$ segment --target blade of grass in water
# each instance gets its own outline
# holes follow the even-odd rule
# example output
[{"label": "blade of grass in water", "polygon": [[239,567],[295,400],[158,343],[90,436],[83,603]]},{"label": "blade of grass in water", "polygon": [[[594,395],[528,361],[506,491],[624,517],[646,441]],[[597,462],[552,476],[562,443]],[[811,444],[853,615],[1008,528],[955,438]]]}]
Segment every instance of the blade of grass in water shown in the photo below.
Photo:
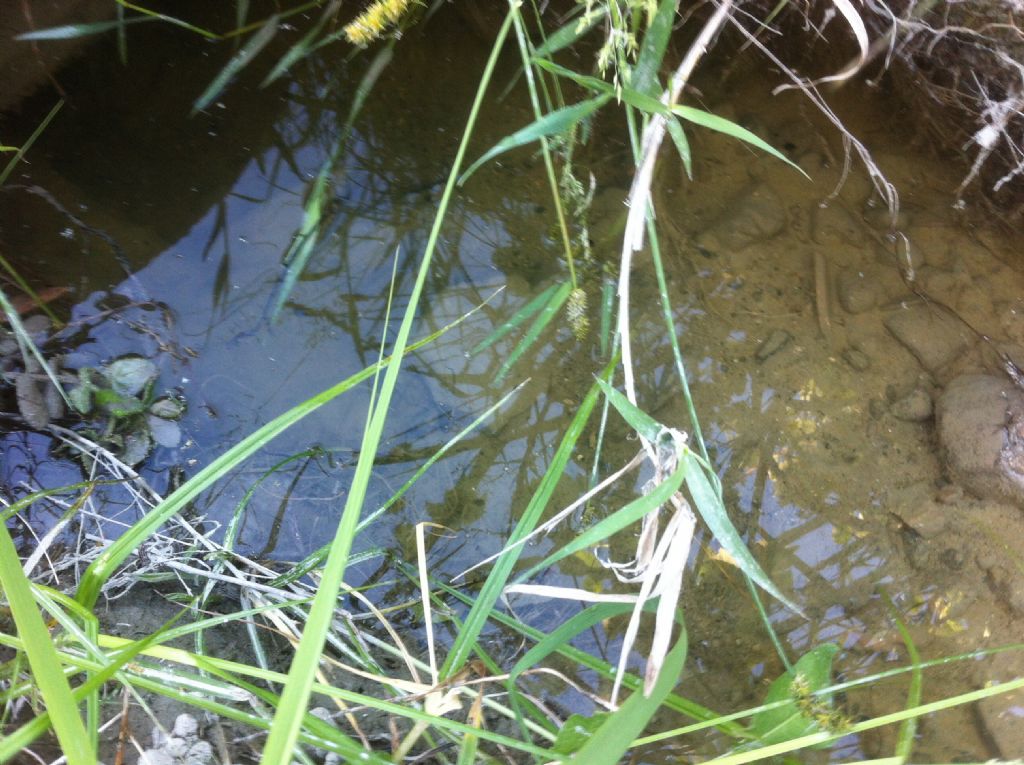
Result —
[{"label": "blade of grass in water", "polygon": [[499,32],[484,70],[425,249],[423,257],[394,346],[393,357],[397,362],[388,366],[381,389],[379,403],[369,415],[355,472],[332,548],[321,575],[320,585],[288,674],[288,678],[260,762],[272,765],[289,761],[302,724],[302,714],[306,708],[319,663],[324,639],[333,619],[338,591],[342,582],[375,456],[411,328],[443,222],[480,108],[514,14],[510,9]]},{"label": "blade of grass in water", "polygon": [[55,104],[29,137],[20,148],[18,148],[14,155],[0,174],[0,186],[4,183],[17,165],[60,110],[64,104],[64,100],[62,99]]},{"label": "blade of grass in water", "polygon": [[502,364],[495,378],[496,383],[501,383],[512,367],[525,351],[532,346],[557,314],[568,298],[572,290],[572,282],[565,282],[550,297],[532,324],[530,328]]},{"label": "blade of grass in water", "polygon": [[271,41],[278,31],[279,16],[274,15],[269,18],[258,32],[234,55],[201,95],[194,103],[191,112],[192,116],[204,109],[220,95],[231,79],[250,63],[261,50]]},{"label": "blade of grass in water", "polygon": [[75,39],[96,34],[104,33],[113,29],[121,29],[127,24],[158,21],[158,18],[142,16],[110,21],[65,25],[43,29],[21,34],[13,39],[20,41],[60,40]]},{"label": "blade of grass in water", "polygon": [[[515,544],[532,533],[558,484],[587,422],[600,396],[600,387],[595,383],[581,402],[564,436],[536,490],[507,542],[507,549],[495,562],[461,629],[458,633],[440,672],[442,680],[447,679],[467,662],[473,650],[473,646],[506,585],[514,566],[523,548]],[[613,358],[601,375],[605,378],[610,377],[619,359]]]},{"label": "blade of grass in water", "polygon": [[532,123],[500,141],[471,165],[459,179],[460,186],[482,165],[494,157],[513,149],[529,144],[542,138],[564,133],[592,114],[611,99],[611,94],[604,94],[583,102],[558,109],[545,115]]},{"label": "blade of grass in water", "polygon": [[[891,617],[895,623],[908,652],[908,656],[913,666],[907,697],[907,707],[912,708],[920,705],[922,696],[923,674],[920,664],[920,656],[915,643],[907,627],[890,597],[883,589],[882,594]],[[918,724],[918,717],[909,717],[901,724],[897,738],[895,753],[897,761],[901,765],[909,760],[913,750]]]},{"label": "blade of grass in water", "polygon": [[492,345],[510,332],[543,307],[559,285],[553,284],[534,297],[525,305],[514,313],[512,317],[505,321],[472,349],[471,354],[476,354]]}]

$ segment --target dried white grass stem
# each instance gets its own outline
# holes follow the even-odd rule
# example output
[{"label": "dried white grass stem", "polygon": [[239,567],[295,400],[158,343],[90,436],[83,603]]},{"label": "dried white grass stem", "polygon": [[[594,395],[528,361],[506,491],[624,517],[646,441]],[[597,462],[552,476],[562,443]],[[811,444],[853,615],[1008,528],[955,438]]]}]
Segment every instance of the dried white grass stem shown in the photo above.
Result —
[{"label": "dried white grass stem", "polygon": [[[643,134],[641,146],[641,158],[633,180],[628,201],[629,210],[623,242],[618,286],[619,304],[619,329],[621,340],[625,392],[630,402],[636,404],[635,382],[632,367],[629,310],[629,277],[633,253],[643,248],[646,219],[650,206],[652,179],[657,156],[665,133],[667,116],[655,113],[651,118]],[[723,0],[701,31],[672,77],[669,89],[663,95],[661,101],[667,107],[674,105],[697,64],[707,51],[713,38],[730,14],[733,0]]]}]

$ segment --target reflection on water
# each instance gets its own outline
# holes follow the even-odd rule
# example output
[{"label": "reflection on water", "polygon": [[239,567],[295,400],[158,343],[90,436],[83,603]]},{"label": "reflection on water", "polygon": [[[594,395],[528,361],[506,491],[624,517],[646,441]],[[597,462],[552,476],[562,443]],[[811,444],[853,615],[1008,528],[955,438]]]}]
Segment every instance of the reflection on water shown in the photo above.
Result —
[{"label": "reflection on water", "polygon": [[[929,369],[885,327],[885,319],[915,299],[872,223],[867,183],[856,176],[822,208],[842,169],[838,140],[812,119],[792,121],[796,94],[766,101],[762,82],[731,86],[769,138],[809,171],[812,181],[719,135],[695,134],[696,180],[688,183],[667,156],[656,197],[680,337],[711,454],[740,530],[777,583],[808,610],[808,621],[768,603],[770,617],[793,657],[827,640],[841,645],[840,669],[852,678],[906,657],[880,592],[892,597],[924,655],[937,656],[1008,642],[1019,632],[1019,613],[1005,603],[1005,593],[1021,583],[1013,558],[987,552],[965,532],[963,513],[987,519],[997,512],[946,490],[930,415],[907,417],[897,404],[917,389],[933,399],[949,379]],[[275,323],[269,317],[282,277],[281,258],[302,223],[305,194],[338,137],[365,61],[314,57],[282,90],[258,91],[244,80],[207,113],[188,121],[189,80],[178,80],[158,133],[150,133],[146,109],[115,89],[91,113],[83,98],[57,133],[45,137],[22,181],[43,186],[121,243],[134,268],[127,280],[108,251],[81,230],[62,240],[52,210],[26,197],[12,197],[33,226],[3,224],[4,249],[12,253],[55,252],[66,265],[40,259],[34,278],[78,288],[74,319],[91,324],[76,345],[68,366],[95,365],[129,352],[159,360],[162,386],[179,390],[189,402],[181,448],[156,451],[146,473],[162,489],[172,464],[193,472],[273,416],[374,362],[383,337],[391,341],[407,298],[484,50],[450,19],[399,45],[335,169],[323,236]],[[548,334],[499,386],[494,377],[516,341],[512,336],[477,354],[467,352],[555,278],[560,267],[540,165],[525,152],[483,169],[455,198],[414,333],[422,337],[483,306],[442,338],[407,359],[367,501],[381,505],[441,446],[522,379],[530,379],[511,402],[434,466],[360,541],[413,557],[412,524],[430,519],[451,530],[432,540],[432,571],[450,576],[502,547],[600,361],[595,339],[579,344],[564,326]],[[294,560],[333,536],[359,446],[369,387],[352,390],[279,438],[193,508],[212,525],[227,524],[248,491],[238,544],[256,557]],[[921,282],[990,336],[1017,342],[1024,335],[1006,318],[1024,284],[1009,255],[1012,244],[987,231],[984,245],[949,217],[947,190],[956,184],[924,159],[913,164],[891,135],[875,129],[883,105],[851,91],[846,118],[855,132],[876,143],[881,165],[905,194],[906,233],[922,253]],[[712,707],[729,710],[758,702],[781,666],[756,618],[744,583],[713,540],[703,538],[686,591],[694,673],[686,692]],[[687,427],[686,411],[671,383],[670,353],[655,305],[653,278],[639,266],[633,341],[642,352],[643,405],[670,426]],[[11,432],[3,438],[5,486],[29,479],[53,486],[78,478],[76,465],[49,456],[41,436]],[[992,756],[1007,734],[982,733],[962,709],[922,728],[921,757]],[[621,216],[625,154],[600,127],[590,151],[604,187],[593,213],[598,259],[614,260],[617,244],[598,235],[599,224]],[[512,97],[491,105],[475,144],[477,153],[528,117],[523,105]],[[584,556],[575,556],[543,581],[610,590],[615,583]],[[853,713],[871,715],[900,707],[903,685],[850,694]],[[566,506],[586,487],[590,455],[580,454],[568,469],[554,504]],[[519,617],[547,627],[574,612],[566,605],[523,602]],[[944,695],[973,687],[979,679],[961,665],[928,676]],[[613,422],[605,467],[628,461],[635,446]],[[614,625],[585,638],[588,649],[613,657],[621,636]],[[850,742],[845,756],[892,751],[885,733]],[[108,113],[122,114],[137,143],[91,126]],[[136,303],[98,322],[113,289]],[[525,552],[534,561],[565,538],[556,533]],[[396,295],[387,321],[387,296],[394,268]],[[157,138],[178,148],[166,155],[153,147]],[[636,487],[623,485],[612,494],[626,501]],[[458,62],[436,54],[457,44]],[[929,512],[943,515],[945,526],[922,520]],[[991,363],[978,352],[963,368]],[[146,77],[137,66],[117,78]],[[190,82],[208,82],[216,65]],[[69,153],[70,142],[93,150]]]}]

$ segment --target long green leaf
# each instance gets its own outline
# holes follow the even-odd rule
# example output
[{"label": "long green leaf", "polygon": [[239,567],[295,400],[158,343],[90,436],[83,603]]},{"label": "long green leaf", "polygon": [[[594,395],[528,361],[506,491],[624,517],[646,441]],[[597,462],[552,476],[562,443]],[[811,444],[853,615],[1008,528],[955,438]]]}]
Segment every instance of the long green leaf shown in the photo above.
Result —
[{"label": "long green leaf", "polygon": [[[600,387],[594,383],[581,403],[537,488],[510,536],[505,552],[498,557],[471,609],[458,633],[440,672],[442,679],[447,679],[467,662],[477,639],[502,593],[514,566],[523,548],[515,544],[533,531],[556,488],[571,457],[600,395]],[[618,361],[617,355],[605,369],[601,376],[608,378]]]},{"label": "long green leaf", "polygon": [[509,672],[509,677],[511,681],[523,672],[537,665],[552,653],[557,652],[579,634],[606,620],[633,610],[634,605],[627,603],[599,603],[588,607],[579,612],[542,638],[520,658]]},{"label": "long green leaf", "polygon": [[686,481],[697,510],[711,531],[717,541],[732,557],[740,569],[763,589],[796,613],[803,615],[803,611],[777,588],[750,553],[728,516],[719,494],[712,486],[704,472],[704,468],[695,454],[687,448],[681,461],[687,465]]},{"label": "long green leaf", "polygon": [[[920,705],[922,696],[923,678],[920,656],[914,640],[894,603],[884,590],[882,594],[888,610],[896,625],[908,652],[908,657],[912,665],[912,670],[907,699],[907,707],[912,708]],[[895,753],[898,762],[902,765],[908,761],[912,753],[918,726],[918,721],[916,717],[910,717],[901,724],[897,738]]]},{"label": "long green leaf", "polygon": [[687,467],[681,461],[672,473],[649,493],[639,497],[574,537],[573,540],[518,576],[516,581],[524,581],[554,563],[580,551],[596,545],[640,520],[646,515],[662,505],[680,488],[686,475]]},{"label": "long green leaf", "polygon": [[589,765],[616,765],[661,706],[678,681],[684,667],[688,649],[687,633],[684,626],[676,643],[666,656],[656,681],[648,697],[637,689],[620,708],[610,716],[576,754],[575,761]]},{"label": "long green leaf", "polygon": [[476,354],[490,346],[506,335],[543,307],[548,301],[559,285],[552,284],[515,312],[513,316],[505,321],[472,349],[471,354]]},{"label": "long green leaf", "polygon": [[339,591],[388,410],[422,290],[427,278],[446,212],[453,193],[460,168],[503,42],[513,19],[514,5],[503,24],[484,70],[426,246],[423,257],[394,346],[393,356],[397,362],[388,366],[381,389],[378,405],[374,407],[366,427],[353,479],[332,547],[321,576],[320,584],[294,657],[260,762],[273,765],[290,761],[317,671],[325,638],[333,620]]},{"label": "long green leaf", "polygon": [[66,25],[37,30],[19,35],[13,39],[20,41],[61,40],[74,39],[101,33],[114,29],[122,28],[125,24],[155,21],[159,19],[152,17],[142,16],[118,20]]},{"label": "long green leaf", "polygon": [[259,31],[232,57],[217,76],[195,102],[191,111],[193,115],[204,109],[217,98],[233,77],[251,62],[260,51],[271,41],[278,31],[279,17],[275,14],[269,18]]},{"label": "long green leaf", "polygon": [[621,393],[608,383],[602,380],[597,380],[599,384],[611,403],[627,423],[642,437],[652,443],[656,443],[666,429],[663,425],[655,420],[632,403]]},{"label": "long green leaf", "polygon": [[548,57],[561,50],[572,45],[597,25],[604,17],[600,14],[594,14],[588,19],[571,19],[560,28],[546,38],[542,44],[535,49],[534,55],[538,57]]},{"label": "long green leaf", "polygon": [[529,329],[501,365],[495,378],[496,383],[500,384],[516,362],[538,339],[541,334],[554,318],[564,304],[572,290],[572,282],[564,282],[551,296],[531,325]]},{"label": "long green leaf", "polygon": [[70,765],[90,765],[95,762],[95,752],[78,711],[69,683],[63,672],[55,647],[34,600],[29,583],[24,574],[16,549],[5,524],[0,524],[0,588],[5,594],[37,687],[44,701],[55,732]]},{"label": "long green leaf", "polygon": [[[838,650],[836,644],[822,644],[803,655],[790,670],[786,671],[773,682],[765,698],[766,705],[785,700],[785,705],[754,714],[751,723],[751,731],[756,734],[763,746],[791,740],[823,730],[822,726],[804,707],[808,702],[831,709],[831,696],[813,697],[811,695],[831,685],[833,659]],[[802,687],[798,687],[795,682],[798,676],[802,679]]]},{"label": "long green leaf", "polygon": [[806,177],[806,173],[797,165],[776,149],[755,134],[734,122],[706,111],[683,105],[676,105],[671,108],[672,113],[690,122],[727,135],[750,144],[781,160],[797,170]]},{"label": "long green leaf", "polygon": [[[752,132],[731,121],[700,109],[682,105],[676,105],[669,109],[657,98],[631,87],[625,86],[619,89],[618,94],[624,102],[648,114],[675,115],[689,122],[723,133],[752,145],[766,152],[798,170],[806,177],[806,173],[783,154]],[[614,86],[598,78],[582,75],[543,59],[536,59],[535,64],[555,74],[568,78],[594,92],[608,94],[616,92]]]},{"label": "long green leaf", "polygon": [[498,155],[541,139],[566,132],[592,114],[611,99],[611,94],[605,94],[574,105],[560,108],[545,115],[532,123],[501,140],[470,166],[458,180],[459,185],[463,184],[481,165]]},{"label": "long green leaf", "polygon": [[15,154],[0,173],[0,186],[4,183],[13,170],[63,106],[64,100],[60,99],[48,113],[21,147],[16,150]]},{"label": "long green leaf", "polygon": [[644,35],[639,56],[630,80],[630,85],[640,92],[656,96],[660,90],[658,79],[673,26],[679,0],[662,0]]}]

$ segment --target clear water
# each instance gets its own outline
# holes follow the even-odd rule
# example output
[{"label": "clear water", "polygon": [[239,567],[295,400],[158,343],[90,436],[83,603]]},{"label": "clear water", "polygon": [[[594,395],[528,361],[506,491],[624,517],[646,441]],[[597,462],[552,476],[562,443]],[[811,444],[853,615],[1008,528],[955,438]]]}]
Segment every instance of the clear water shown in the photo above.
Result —
[{"label": "clear water", "polygon": [[[0,216],[2,247],[37,284],[73,287],[72,318],[91,324],[68,361],[72,368],[138,352],[160,363],[161,386],[179,391],[189,403],[180,448],[156,450],[145,470],[158,489],[169,485],[173,465],[190,474],[273,416],[367,366],[396,330],[487,47],[450,13],[403,39],[356,125],[346,154],[335,170],[326,234],[276,321],[269,317],[283,272],[281,258],[302,222],[304,195],[337,140],[368,57],[346,60],[333,51],[300,64],[289,81],[261,91],[258,72],[247,73],[208,111],[189,118],[190,104],[230,54],[173,31],[139,27],[131,36],[132,67],[121,68],[104,43],[62,76],[69,102],[12,183],[40,185],[83,220],[116,238],[131,263],[129,279],[103,242],[75,228],[36,195],[8,190]],[[802,165],[812,180],[725,137],[694,131],[695,179],[686,180],[675,158],[665,155],[656,196],[679,333],[706,439],[737,525],[776,582],[809,612],[806,620],[769,603],[771,618],[792,657],[828,640],[843,647],[837,665],[847,678],[897,665],[906,655],[880,593],[893,598],[927,659],[1010,642],[1020,635],[1020,615],[1007,603],[1006,590],[1020,584],[1020,523],[946,487],[931,421],[909,422],[893,417],[891,405],[911,387],[939,388],[882,322],[916,295],[902,288],[897,263],[882,250],[868,183],[859,168],[823,209],[843,167],[840,140],[794,93],[772,99],[757,73],[740,71],[701,87],[730,97],[708,105],[756,131]],[[498,385],[496,376],[516,338],[474,355],[469,349],[563,273],[542,163],[520,151],[482,169],[455,197],[413,336],[423,336],[491,299],[459,327],[407,360],[367,504],[382,504],[439,447],[521,381],[528,380],[510,402],[436,465],[360,539],[364,549],[383,548],[413,559],[412,525],[429,519],[450,529],[431,542],[431,570],[450,576],[500,548],[537,483],[577,403],[601,364],[595,337],[579,343],[563,325],[548,333]],[[895,107],[878,93],[852,87],[833,96],[842,119],[868,144],[903,196],[903,229],[922,254],[929,285],[980,330],[1010,344],[1017,339],[1010,317],[1024,286],[1013,239],[996,228],[960,222],[948,205],[959,178],[950,167],[891,128]],[[330,540],[346,495],[370,392],[364,385],[307,418],[198,503],[195,514],[226,524],[246,491],[259,482],[242,520],[239,545],[256,557],[295,561]],[[681,692],[722,711],[756,703],[782,668],[758,622],[742,579],[706,537],[693,557],[686,593],[692,657]],[[646,254],[637,258],[634,329],[645,408],[670,425],[687,428]],[[597,261],[616,262],[615,228],[630,175],[629,155],[612,121],[598,123],[578,165],[594,169],[600,188],[591,216]],[[1004,702],[997,712],[966,707],[923,721],[917,754],[923,761],[1017,755],[985,725],[1020,708]],[[3,436],[5,484],[31,477],[48,486],[77,480],[78,466],[50,455],[48,439],[11,430]],[[926,676],[925,701],[1022,673],[1014,658],[1000,667],[961,663]],[[782,231],[740,249],[728,245],[732,225],[753,189],[769,197]],[[489,105],[472,145],[474,157],[530,117],[520,91]],[[888,290],[869,311],[849,313],[835,294],[845,269],[870,270]],[[851,713],[870,717],[902,707],[904,679],[849,695]],[[575,557],[543,581],[611,589],[606,571]],[[590,455],[580,453],[567,472],[554,503],[563,507],[585,490]],[[573,613],[573,605],[522,602],[517,615],[545,628]],[[889,729],[846,742],[847,758],[892,752]],[[628,461],[635,447],[614,424],[604,465]],[[41,98],[5,124],[24,131],[50,105]],[[620,635],[615,627],[591,637],[590,649],[613,655]],[[947,526],[924,536],[914,525],[930,512],[949,515]],[[534,560],[579,528],[576,524],[529,549]],[[138,304],[97,323],[93,317],[126,299]],[[650,760],[673,761],[683,752],[670,746],[650,752]],[[598,303],[597,267],[586,276],[592,305]],[[390,324],[385,315],[393,266],[397,277]],[[783,332],[789,340],[769,356],[764,343]],[[264,479],[271,466],[314,447]],[[635,487],[623,486],[609,499],[628,499]],[[851,347],[868,360],[851,366]]]}]

